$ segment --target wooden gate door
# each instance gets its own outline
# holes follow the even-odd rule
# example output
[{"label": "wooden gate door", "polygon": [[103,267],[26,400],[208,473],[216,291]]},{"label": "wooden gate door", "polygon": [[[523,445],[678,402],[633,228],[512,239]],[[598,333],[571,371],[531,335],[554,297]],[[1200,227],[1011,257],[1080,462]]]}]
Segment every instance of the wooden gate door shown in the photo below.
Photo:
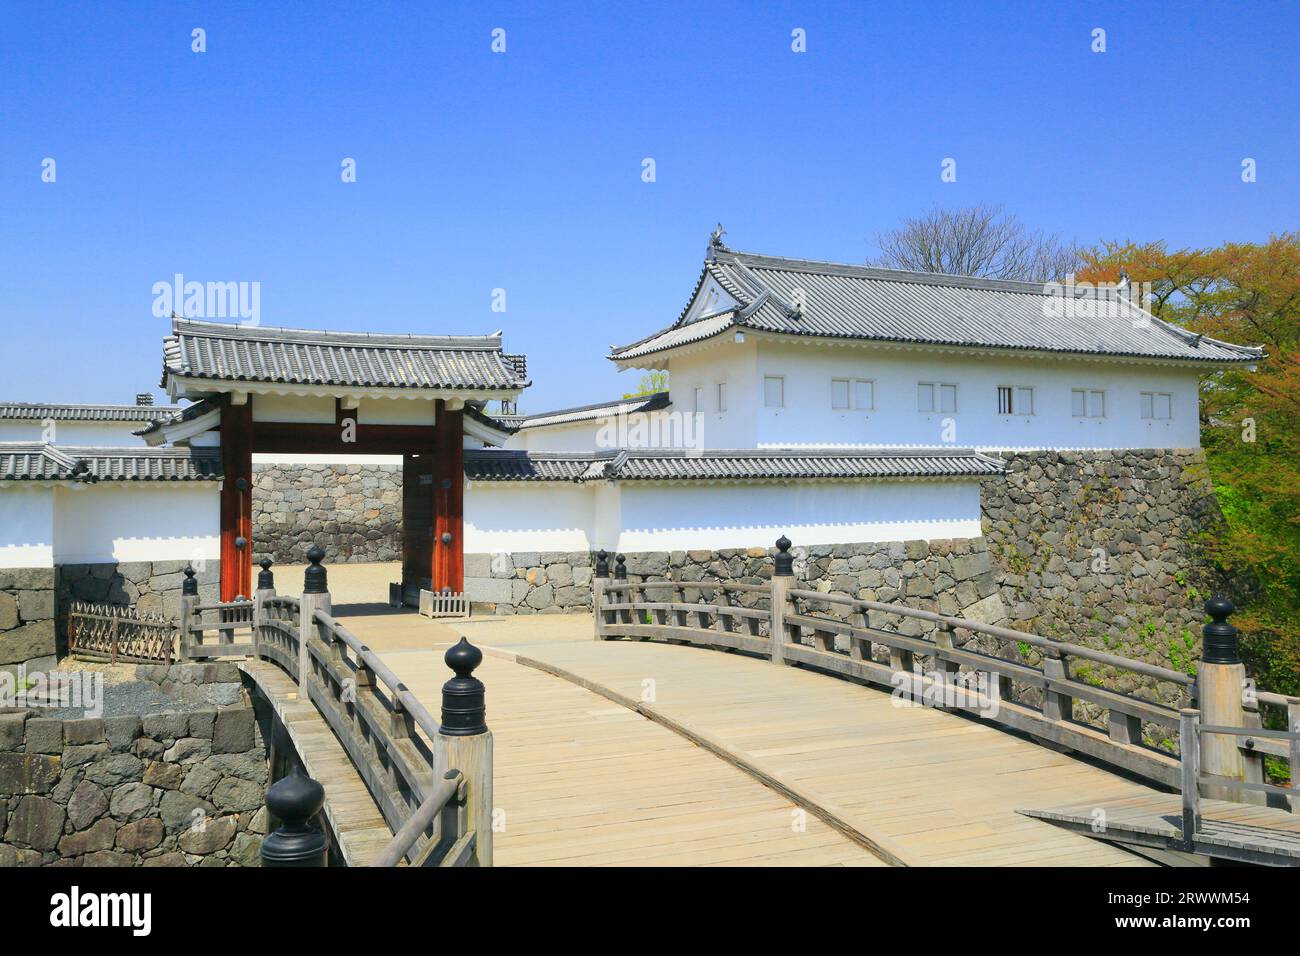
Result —
[{"label": "wooden gate door", "polygon": [[434,454],[424,453],[419,455],[406,454],[403,458],[402,555],[402,603],[412,606],[418,605],[420,589],[432,589],[434,518]]}]

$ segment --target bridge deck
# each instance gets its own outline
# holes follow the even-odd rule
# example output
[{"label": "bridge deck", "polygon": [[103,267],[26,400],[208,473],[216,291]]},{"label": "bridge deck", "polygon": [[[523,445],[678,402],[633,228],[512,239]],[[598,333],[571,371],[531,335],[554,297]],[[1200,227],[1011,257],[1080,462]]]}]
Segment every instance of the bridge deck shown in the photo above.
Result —
[{"label": "bridge deck", "polygon": [[[498,863],[786,863],[851,862],[869,844],[885,860],[913,865],[1148,865],[1148,861],[1118,848],[1016,813],[1018,807],[1062,804],[1084,792],[1108,800],[1153,793],[1150,789],[995,728],[928,708],[895,708],[888,694],[823,675],[735,655],[664,644],[592,641],[588,617],[539,616],[437,624],[413,615],[352,617],[347,625],[372,645],[421,697],[434,705],[445,671],[432,653],[402,649],[451,639],[458,630],[482,647],[496,650],[480,671],[488,687],[489,723],[495,734],[498,803],[507,813],[507,830],[496,837]],[[811,810],[806,833],[790,840],[791,802]],[[646,688],[653,689],[653,702],[641,701]]]},{"label": "bridge deck", "polygon": [[[494,801],[505,827],[494,835],[495,865],[883,865],[871,853],[813,817],[797,829],[793,804],[741,772],[637,714],[566,681],[489,655],[476,672],[488,688],[488,722],[494,737]],[[438,651],[397,650],[383,653],[384,660],[435,713],[440,689],[448,674]],[[350,619],[347,626],[370,643],[374,621]],[[423,624],[427,639],[429,621],[412,617]]]},{"label": "bridge deck", "polygon": [[246,660],[240,666],[257,684],[283,724],[308,775],[320,782],[325,789],[326,803],[323,811],[336,838],[340,853],[350,866],[367,866],[391,840],[393,836],[362,779],[336,737],[312,703],[299,697],[297,685],[277,666],[265,661]]}]

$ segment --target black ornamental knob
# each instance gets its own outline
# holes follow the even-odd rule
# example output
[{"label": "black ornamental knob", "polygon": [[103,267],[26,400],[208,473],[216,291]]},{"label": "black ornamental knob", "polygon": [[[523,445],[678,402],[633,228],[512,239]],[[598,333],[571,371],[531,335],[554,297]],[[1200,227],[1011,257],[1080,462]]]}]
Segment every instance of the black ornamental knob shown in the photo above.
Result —
[{"label": "black ornamental knob", "polygon": [[442,690],[442,704],[440,733],[449,736],[470,736],[486,733],[485,712],[485,689],[483,683],[472,676],[473,671],[479,666],[483,658],[482,651],[463,638],[444,654],[444,662],[456,675],[445,683]]},{"label": "black ornamental knob", "polygon": [[281,821],[281,825],[264,839],[260,852],[263,865],[269,867],[327,867],[328,842],[325,834],[311,823],[323,805],[324,793],[322,785],[295,768],[290,774],[273,784],[266,793],[267,810]]},{"label": "black ornamental knob", "polygon": [[1205,611],[1212,619],[1211,623],[1205,624],[1203,628],[1203,648],[1202,659],[1203,663],[1224,664],[1236,664],[1241,662],[1238,643],[1238,629],[1227,621],[1227,617],[1235,611],[1235,605],[1228,598],[1216,595],[1210,598],[1204,606]]},{"label": "black ornamental knob", "polygon": [[326,570],[321,563],[325,555],[324,549],[317,545],[312,545],[305,554],[310,564],[304,575],[303,593],[328,593]]},{"label": "black ornamental knob", "polygon": [[774,574],[780,576],[793,576],[793,556],[790,552],[791,541],[783,534],[776,542],[777,553],[775,559]]},{"label": "black ornamental knob", "polygon": [[271,568],[273,561],[268,557],[264,557],[260,563],[261,570],[258,575],[257,586],[258,590],[274,589],[274,577]]}]

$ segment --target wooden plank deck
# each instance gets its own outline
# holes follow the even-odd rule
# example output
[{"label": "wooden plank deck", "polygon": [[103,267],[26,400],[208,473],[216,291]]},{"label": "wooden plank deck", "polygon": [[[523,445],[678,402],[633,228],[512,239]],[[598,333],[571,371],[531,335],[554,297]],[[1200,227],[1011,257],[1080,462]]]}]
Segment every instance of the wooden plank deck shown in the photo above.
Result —
[{"label": "wooden plank deck", "polygon": [[[800,813],[791,801],[656,723],[569,682],[489,655],[475,673],[487,687],[487,720],[494,737],[494,800],[502,827],[494,833],[494,865],[667,866],[671,865],[884,866],[866,849],[809,814]],[[383,650],[386,637],[396,637],[392,619],[355,617],[346,626],[374,648],[412,691],[437,714],[441,686],[450,675],[439,651]],[[428,619],[411,614],[405,618],[427,635],[437,636]]]},{"label": "wooden plank deck", "polygon": [[[1024,807],[1020,812],[1026,816],[1052,822],[1070,831],[1101,839],[1119,840],[1157,848],[1179,851],[1183,849],[1180,795],[1154,792],[1119,800],[1086,800],[1045,808]],[[1195,852],[1230,860],[1279,866],[1300,866],[1300,816],[1283,810],[1225,801],[1200,800],[1202,827],[1195,837]]]},{"label": "wooden plank deck", "polygon": [[391,840],[393,836],[360,776],[338,740],[312,703],[299,697],[297,685],[277,666],[265,661],[245,660],[240,666],[258,685],[283,724],[308,775],[320,782],[325,790],[324,813],[337,840],[341,854],[349,866],[367,866]]},{"label": "wooden plank deck", "polygon": [[[654,643],[591,640],[589,618],[574,616],[565,633],[563,621],[547,620],[545,640],[531,634],[530,617],[452,624],[482,646],[496,646],[521,662],[566,677],[671,727],[836,822],[854,829],[910,865],[1052,865],[1135,866],[1152,865],[1130,852],[1016,813],[1018,807],[1060,804],[1085,791],[1104,801],[1154,793],[1150,788],[986,724],[931,708],[896,706],[890,694],[805,670],[733,654]],[[641,699],[652,688],[653,701]]]}]

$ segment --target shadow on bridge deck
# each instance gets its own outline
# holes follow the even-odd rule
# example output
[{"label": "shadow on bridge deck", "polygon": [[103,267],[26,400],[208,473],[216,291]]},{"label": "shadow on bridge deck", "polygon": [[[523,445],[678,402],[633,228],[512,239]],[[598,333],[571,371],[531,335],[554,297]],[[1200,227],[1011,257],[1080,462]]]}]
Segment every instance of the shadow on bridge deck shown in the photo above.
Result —
[{"label": "shadow on bridge deck", "polygon": [[[928,708],[895,706],[889,694],[817,673],[733,654],[657,643],[592,640],[589,616],[530,616],[435,623],[412,614],[349,617],[348,624],[433,708],[445,673],[434,652],[412,650],[464,634],[490,653],[480,673],[488,688],[489,723],[496,739],[498,804],[506,814],[506,830],[497,836],[497,863],[683,864],[693,862],[774,864],[876,862],[861,849],[870,846],[881,859],[911,865],[1151,865],[1130,852],[1019,814],[1017,808],[1069,802],[1084,794],[1101,801],[1154,793],[1151,789],[985,724]],[[805,832],[791,832],[795,804],[809,811]]]}]

